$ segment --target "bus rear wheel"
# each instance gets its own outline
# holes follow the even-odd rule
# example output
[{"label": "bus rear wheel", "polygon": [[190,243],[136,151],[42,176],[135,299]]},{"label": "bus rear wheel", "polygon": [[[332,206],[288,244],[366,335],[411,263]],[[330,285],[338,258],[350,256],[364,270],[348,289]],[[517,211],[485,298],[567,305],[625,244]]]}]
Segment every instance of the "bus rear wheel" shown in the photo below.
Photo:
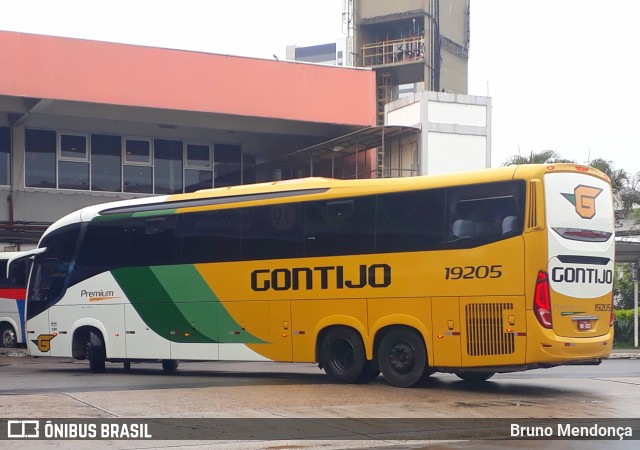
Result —
[{"label": "bus rear wheel", "polygon": [[337,327],[329,330],[322,340],[319,352],[319,361],[330,379],[342,383],[356,383],[360,378],[365,366],[365,353],[364,346],[359,334],[353,329],[345,327]]},{"label": "bus rear wheel", "polygon": [[459,378],[465,381],[472,382],[483,382],[495,375],[495,372],[475,372],[471,371],[465,372],[461,371],[455,373]]},{"label": "bus rear wheel", "polygon": [[390,385],[397,387],[409,387],[413,386],[422,380],[427,369],[427,358],[425,345],[421,337],[416,331],[406,328],[397,328],[390,331],[383,337],[378,350],[378,364],[385,379]]},{"label": "bus rear wheel", "polygon": [[100,334],[95,331],[90,331],[86,345],[86,357],[89,361],[90,371],[94,373],[103,372],[105,371],[106,352],[103,340]]},{"label": "bus rear wheel", "polygon": [[6,323],[1,325],[0,326],[0,337],[1,335],[0,343],[0,347],[13,348],[17,346],[17,337],[16,332],[11,324]]}]

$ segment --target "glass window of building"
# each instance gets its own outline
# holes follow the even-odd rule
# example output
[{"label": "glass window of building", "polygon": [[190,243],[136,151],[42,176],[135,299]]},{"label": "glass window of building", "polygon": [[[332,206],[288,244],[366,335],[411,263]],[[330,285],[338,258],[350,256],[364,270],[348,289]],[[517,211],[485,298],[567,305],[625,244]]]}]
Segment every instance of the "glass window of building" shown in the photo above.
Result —
[{"label": "glass window of building", "polygon": [[27,129],[25,132],[25,187],[50,188],[56,188],[56,132],[48,130]]},{"label": "glass window of building", "polygon": [[58,163],[58,189],[64,189],[89,190],[89,162],[75,162],[60,160]]},{"label": "glass window of building", "polygon": [[10,185],[10,155],[11,147],[10,128],[0,126],[0,185]]},{"label": "glass window of building", "polygon": [[149,139],[141,138],[126,138],[124,141],[124,159],[126,164],[136,164],[149,165],[152,163],[151,156],[151,142]]},{"label": "glass window of building", "polygon": [[183,142],[174,140],[154,139],[154,165],[155,175],[154,180],[156,194],[174,194],[183,192]]},{"label": "glass window of building", "polygon": [[153,172],[152,161],[151,140],[146,138],[124,138],[124,148],[123,152],[124,156],[123,175],[123,192],[142,193],[153,193]]},{"label": "glass window of building", "polygon": [[98,191],[103,191],[118,192],[122,191],[122,152],[121,136],[95,134],[91,134],[91,190]]},{"label": "glass window of building", "polygon": [[186,169],[184,172],[185,192],[194,192],[201,189],[208,189],[213,187],[213,174],[211,170],[207,171],[202,170]]},{"label": "glass window of building", "polygon": [[211,188],[213,187],[213,180],[211,146],[207,144],[199,143],[185,143],[185,167],[184,174],[185,192],[193,192],[197,190]]},{"label": "glass window of building", "polygon": [[63,132],[59,132],[57,136],[58,154],[58,189],[65,189],[88,190],[89,186],[88,137],[84,134]]},{"label": "glass window of building", "polygon": [[211,170],[211,149],[209,145],[205,144],[186,143],[186,167],[192,169],[206,169]]},{"label": "glass window of building", "polygon": [[153,193],[153,167],[125,165],[123,167],[123,192],[140,193]]},{"label": "glass window of building", "polygon": [[87,136],[82,134],[74,134],[63,132],[65,133],[59,133],[59,155],[60,159],[82,161],[88,161],[88,150],[87,146],[88,140]]},{"label": "glass window of building", "polygon": [[237,145],[219,144],[215,144],[214,151],[214,170],[215,174],[214,185],[216,187],[232,186],[242,184],[242,180],[241,147]]}]

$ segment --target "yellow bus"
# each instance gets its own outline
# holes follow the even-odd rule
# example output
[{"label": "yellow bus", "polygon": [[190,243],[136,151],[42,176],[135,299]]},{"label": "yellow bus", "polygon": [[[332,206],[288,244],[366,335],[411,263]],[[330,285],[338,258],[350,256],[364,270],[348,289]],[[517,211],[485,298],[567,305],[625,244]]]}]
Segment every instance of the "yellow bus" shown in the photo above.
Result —
[{"label": "yellow bus", "polygon": [[317,362],[332,380],[345,383],[362,382],[382,374],[391,386],[411,387],[434,372],[454,373],[464,380],[485,380],[495,373],[596,361],[610,354],[613,337],[612,285],[614,257],[614,221],[610,183],[606,176],[592,168],[567,164],[513,166],[462,173],[397,179],[342,180],[311,178],[205,190],[194,193],[122,201],[84,208],[57,221],[44,234],[33,256],[27,299],[27,338],[31,355],[88,359],[92,371],[104,371],[106,362],[161,361],[165,370],[175,369],[179,360],[219,360]]}]

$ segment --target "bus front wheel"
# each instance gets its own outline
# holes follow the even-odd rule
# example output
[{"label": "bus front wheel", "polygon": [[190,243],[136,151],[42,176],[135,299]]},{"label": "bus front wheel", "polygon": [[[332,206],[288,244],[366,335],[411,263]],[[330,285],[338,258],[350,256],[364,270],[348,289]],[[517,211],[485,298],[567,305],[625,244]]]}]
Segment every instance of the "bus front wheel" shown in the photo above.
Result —
[{"label": "bus front wheel", "polygon": [[355,330],[345,327],[337,327],[329,330],[322,340],[319,355],[319,361],[321,365],[330,379],[342,383],[356,383],[360,378],[365,366],[365,351],[364,346],[359,334]]},{"label": "bus front wheel", "polygon": [[163,370],[168,372],[175,371],[180,363],[176,360],[162,360],[162,366]]},{"label": "bus front wheel", "polygon": [[0,337],[1,335],[0,343],[0,347],[13,348],[17,346],[17,337],[16,332],[11,324],[6,323],[0,325]]},{"label": "bus front wheel", "polygon": [[390,331],[383,337],[378,350],[378,364],[385,379],[390,385],[397,387],[409,387],[413,386],[422,380],[427,369],[427,358],[425,345],[421,337],[416,331],[405,328],[397,328]]},{"label": "bus front wheel", "polygon": [[105,369],[106,354],[103,340],[100,334],[94,331],[90,331],[88,336],[86,357],[89,361],[90,371],[94,373],[103,372]]}]

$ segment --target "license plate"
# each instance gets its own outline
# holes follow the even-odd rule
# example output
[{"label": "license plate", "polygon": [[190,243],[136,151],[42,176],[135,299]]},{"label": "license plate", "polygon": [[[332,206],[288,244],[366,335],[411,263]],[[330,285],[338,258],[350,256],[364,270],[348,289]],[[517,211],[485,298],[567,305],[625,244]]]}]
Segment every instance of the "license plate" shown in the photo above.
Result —
[{"label": "license plate", "polygon": [[578,323],[578,329],[581,330],[591,330],[592,328],[592,322],[589,320],[579,320]]}]

